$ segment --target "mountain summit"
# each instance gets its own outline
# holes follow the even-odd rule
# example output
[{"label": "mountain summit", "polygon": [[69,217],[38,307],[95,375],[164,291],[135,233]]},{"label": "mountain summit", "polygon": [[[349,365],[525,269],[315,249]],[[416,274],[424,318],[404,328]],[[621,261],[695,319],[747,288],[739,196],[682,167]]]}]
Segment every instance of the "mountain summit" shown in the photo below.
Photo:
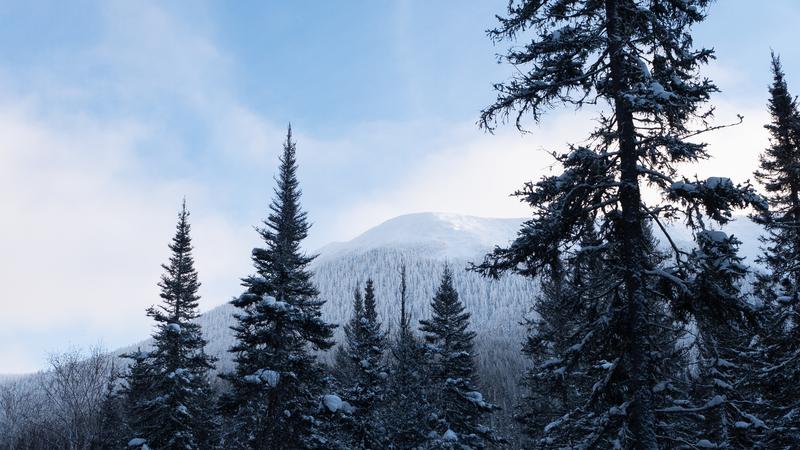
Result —
[{"label": "mountain summit", "polygon": [[423,212],[398,216],[388,220],[370,229],[348,242],[330,244],[320,249],[320,259],[327,259],[351,253],[361,253],[380,248],[404,248],[425,251],[427,256],[433,258],[479,259],[487,249],[491,249],[496,245],[505,245],[515,237],[524,219],[485,218],[466,215],[447,213]]}]

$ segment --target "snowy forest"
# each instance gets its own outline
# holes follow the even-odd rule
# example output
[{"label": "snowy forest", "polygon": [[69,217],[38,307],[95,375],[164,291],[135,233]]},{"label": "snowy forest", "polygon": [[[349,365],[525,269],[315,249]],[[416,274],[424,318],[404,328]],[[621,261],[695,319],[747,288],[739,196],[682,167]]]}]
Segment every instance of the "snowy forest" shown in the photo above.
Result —
[{"label": "snowy forest", "polygon": [[[297,156],[303,149],[288,127],[274,180],[274,193],[256,230],[262,244],[251,252],[252,274],[242,274],[240,294],[214,316],[201,317],[198,304],[202,274],[196,270],[192,234],[191,200],[183,200],[172,235],[155,305],[143,312],[154,324],[151,340],[113,353],[99,348],[51,355],[48,371],[0,380],[0,449],[740,449],[792,449],[800,446],[800,109],[788,85],[777,48],[765,56],[773,81],[764,94],[770,140],[753,171],[753,183],[720,175],[700,179],[692,166],[710,156],[705,136],[739,124],[715,122],[713,96],[719,89],[703,70],[714,57],[713,49],[695,46],[692,29],[715,10],[711,0],[512,0],[486,35],[496,46],[508,48],[499,58],[511,77],[494,85],[496,101],[476,113],[477,126],[490,133],[503,126],[534,134],[544,115],[560,108],[595,112],[595,128],[585,130],[585,140],[551,152],[555,171],[512,192],[531,212],[511,238],[475,258],[425,259],[426,249],[407,251],[384,249],[332,259],[305,252],[304,241],[314,231],[304,210]],[[743,242],[725,229],[739,216],[758,226],[758,242]],[[760,248],[755,264],[745,264],[740,252],[745,243]],[[692,240],[677,237],[679,229]]]}]

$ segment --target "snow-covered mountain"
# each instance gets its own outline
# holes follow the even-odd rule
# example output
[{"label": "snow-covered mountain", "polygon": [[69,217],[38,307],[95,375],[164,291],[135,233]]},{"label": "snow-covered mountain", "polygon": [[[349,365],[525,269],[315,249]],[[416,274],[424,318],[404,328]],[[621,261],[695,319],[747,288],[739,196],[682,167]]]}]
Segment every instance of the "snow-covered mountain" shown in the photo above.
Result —
[{"label": "snow-covered mountain", "polygon": [[[340,325],[346,323],[351,313],[353,289],[371,277],[375,283],[380,316],[387,330],[395,330],[399,314],[398,291],[401,265],[407,265],[408,291],[414,323],[429,316],[429,306],[445,264],[449,264],[454,270],[454,281],[462,300],[472,314],[472,327],[477,332],[476,347],[481,356],[479,362],[481,379],[494,380],[489,391],[495,391],[495,399],[508,398],[518,382],[508,375],[518,373],[522,363],[519,353],[523,332],[520,321],[529,308],[536,289],[533,281],[512,275],[491,281],[465,269],[470,261],[480,261],[485,253],[496,245],[504,245],[513,239],[523,219],[493,219],[451,214],[420,213],[396,217],[377,226],[348,242],[331,244],[323,248],[312,265],[315,283],[326,302],[322,312],[326,320]],[[220,358],[218,368],[223,371],[231,369],[231,359],[227,349],[231,346],[233,337],[229,328],[235,307],[225,304],[208,311],[199,319],[209,343],[206,351]],[[337,341],[343,337],[341,326],[336,333]],[[330,358],[333,352],[329,352],[322,358]]]},{"label": "snow-covered mountain", "polygon": [[338,257],[344,254],[360,253],[381,248],[399,248],[414,249],[425,253],[426,257],[442,259],[469,259],[478,258],[488,249],[499,244],[505,244],[512,240],[519,229],[522,219],[507,219],[485,218],[455,214],[429,212],[404,215],[389,220],[374,227],[348,242],[330,244],[320,251],[320,261]]}]

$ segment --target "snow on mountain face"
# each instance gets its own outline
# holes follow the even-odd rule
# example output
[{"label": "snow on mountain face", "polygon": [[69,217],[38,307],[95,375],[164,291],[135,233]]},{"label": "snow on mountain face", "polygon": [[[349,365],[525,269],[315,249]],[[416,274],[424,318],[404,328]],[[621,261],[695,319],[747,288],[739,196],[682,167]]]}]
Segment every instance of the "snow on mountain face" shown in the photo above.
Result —
[{"label": "snow on mountain face", "polygon": [[507,219],[485,218],[454,214],[440,213],[418,213],[400,216],[389,220],[367,231],[349,242],[329,244],[320,251],[320,262],[343,254],[363,252],[380,248],[412,248],[425,251],[427,256],[432,258],[479,259],[486,250],[498,245],[504,245],[513,240],[523,219]]}]

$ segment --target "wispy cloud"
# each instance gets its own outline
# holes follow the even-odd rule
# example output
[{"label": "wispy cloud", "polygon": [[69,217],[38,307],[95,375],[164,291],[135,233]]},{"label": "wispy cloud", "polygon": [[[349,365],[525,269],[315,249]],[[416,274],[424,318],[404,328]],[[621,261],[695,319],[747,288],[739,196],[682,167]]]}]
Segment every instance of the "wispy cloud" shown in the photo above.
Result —
[{"label": "wispy cloud", "polygon": [[[106,30],[99,42],[70,62],[70,76],[35,76],[36,84],[19,91],[14,83],[7,83],[0,97],[0,198],[4,218],[0,223],[3,316],[0,320],[0,373],[27,370],[41,366],[46,351],[70,343],[86,345],[86,339],[104,340],[113,347],[143,336],[149,328],[143,310],[158,299],[156,285],[181,197],[188,196],[193,212],[199,271],[203,274],[204,307],[225,302],[236,289],[237,276],[247,273],[247,252],[253,241],[249,226],[240,226],[218,212],[214,187],[195,175],[196,161],[185,150],[192,143],[173,138],[160,113],[151,109],[165,95],[179,95],[188,107],[207,116],[201,122],[215,123],[208,115],[225,117],[210,136],[235,135],[250,144],[263,145],[265,139],[251,131],[269,129],[213,87],[223,78],[225,60],[210,42],[186,29],[151,3],[110,3],[104,17]],[[61,330],[62,339],[52,340],[51,330]]]}]

